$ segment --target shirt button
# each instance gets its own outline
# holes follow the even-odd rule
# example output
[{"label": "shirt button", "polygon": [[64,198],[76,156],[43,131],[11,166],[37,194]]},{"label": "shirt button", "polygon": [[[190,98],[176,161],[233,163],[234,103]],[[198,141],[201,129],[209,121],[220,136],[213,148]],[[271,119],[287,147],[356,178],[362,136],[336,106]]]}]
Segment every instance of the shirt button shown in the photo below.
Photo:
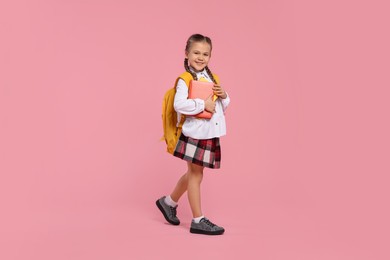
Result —
[{"label": "shirt button", "polygon": [[215,124],[218,125],[218,123]]}]

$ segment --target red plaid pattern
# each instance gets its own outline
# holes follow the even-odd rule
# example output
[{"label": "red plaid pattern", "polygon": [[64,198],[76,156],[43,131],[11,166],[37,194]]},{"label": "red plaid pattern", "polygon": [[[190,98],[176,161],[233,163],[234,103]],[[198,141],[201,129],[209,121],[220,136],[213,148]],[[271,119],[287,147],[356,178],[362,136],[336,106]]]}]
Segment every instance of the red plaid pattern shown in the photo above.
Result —
[{"label": "red plaid pattern", "polygon": [[182,159],[193,163],[202,166],[210,168],[216,169],[220,168],[221,154],[221,150],[220,145],[219,138],[216,138],[200,140],[187,137],[182,134],[180,136],[173,155]]}]

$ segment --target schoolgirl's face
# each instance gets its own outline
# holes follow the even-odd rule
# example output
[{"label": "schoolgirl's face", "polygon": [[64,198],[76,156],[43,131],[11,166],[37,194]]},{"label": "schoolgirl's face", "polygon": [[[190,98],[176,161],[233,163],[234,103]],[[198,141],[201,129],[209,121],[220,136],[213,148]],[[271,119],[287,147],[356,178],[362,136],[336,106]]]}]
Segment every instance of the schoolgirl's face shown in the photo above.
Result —
[{"label": "schoolgirl's face", "polygon": [[203,42],[194,42],[192,43],[189,51],[185,53],[188,60],[189,64],[196,72],[200,72],[201,71],[207,66],[211,56],[211,46],[206,42],[201,41]]}]

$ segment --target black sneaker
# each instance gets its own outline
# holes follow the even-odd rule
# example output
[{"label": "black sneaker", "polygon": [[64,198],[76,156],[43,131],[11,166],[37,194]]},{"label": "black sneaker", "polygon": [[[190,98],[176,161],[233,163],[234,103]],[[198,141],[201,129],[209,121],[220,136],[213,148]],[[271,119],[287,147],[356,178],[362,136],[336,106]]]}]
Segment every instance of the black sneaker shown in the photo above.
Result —
[{"label": "black sneaker", "polygon": [[176,207],[172,207],[165,203],[165,196],[156,201],[156,204],[162,213],[165,219],[171,224],[175,225],[179,225],[180,224],[180,220],[178,219],[176,215],[177,213],[177,205]]},{"label": "black sneaker", "polygon": [[206,218],[202,218],[199,223],[194,223],[196,222],[192,221],[190,231],[192,233],[200,234],[213,235],[220,235],[224,233],[224,228],[216,225],[210,221]]}]

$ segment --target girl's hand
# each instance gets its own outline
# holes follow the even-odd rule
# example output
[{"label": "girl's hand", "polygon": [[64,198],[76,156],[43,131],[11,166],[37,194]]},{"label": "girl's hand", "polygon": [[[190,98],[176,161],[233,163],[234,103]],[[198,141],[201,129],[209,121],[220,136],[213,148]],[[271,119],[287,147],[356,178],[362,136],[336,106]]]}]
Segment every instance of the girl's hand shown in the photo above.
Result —
[{"label": "girl's hand", "polygon": [[215,113],[216,102],[212,100],[213,95],[210,95],[205,101],[205,110],[211,113]]},{"label": "girl's hand", "polygon": [[213,90],[215,95],[216,95],[222,99],[224,99],[228,96],[227,95],[223,88],[219,85],[214,85]]}]

